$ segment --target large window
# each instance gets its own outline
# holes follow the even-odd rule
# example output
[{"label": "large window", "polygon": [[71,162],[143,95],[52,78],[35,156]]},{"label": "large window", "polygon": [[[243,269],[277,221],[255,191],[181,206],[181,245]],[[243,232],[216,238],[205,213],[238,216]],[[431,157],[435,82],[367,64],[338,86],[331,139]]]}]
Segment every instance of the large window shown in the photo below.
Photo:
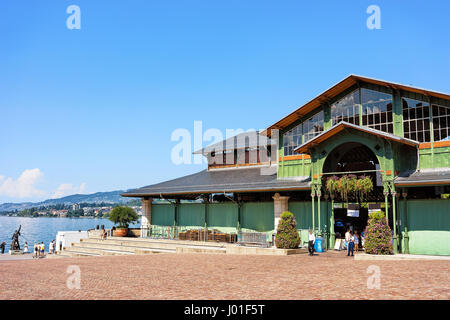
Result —
[{"label": "large window", "polygon": [[403,122],[404,133],[404,137],[420,142],[431,142],[430,133],[430,126],[429,113],[430,108],[429,103],[421,101],[408,98],[402,98]]},{"label": "large window", "polygon": [[319,134],[323,132],[324,128],[324,115],[323,111],[321,111],[316,114],[304,122],[303,121],[304,142],[308,141]]},{"label": "large window", "polygon": [[432,105],[433,119],[433,123],[434,141],[450,141],[450,108],[442,106],[436,105]]},{"label": "large window", "polygon": [[294,155],[294,149],[302,144],[302,124],[300,124],[288,131],[283,135],[283,140],[284,154],[285,156],[290,155]]},{"label": "large window", "polygon": [[294,149],[302,144],[302,130],[304,137],[304,142],[306,142],[322,132],[324,127],[324,118],[323,111],[321,111],[316,114],[290,130],[283,134],[283,139],[284,155],[287,156],[291,155],[295,155]]},{"label": "large window", "polygon": [[393,133],[392,101],[392,95],[364,88],[361,88],[361,94],[362,110],[363,116],[362,114],[363,125],[371,128],[390,133]]},{"label": "large window", "polygon": [[331,110],[332,126],[342,121],[348,122],[354,124],[359,125],[359,102],[360,104],[359,98],[360,98],[359,94],[359,90],[355,90],[355,91],[349,94],[331,105]]}]

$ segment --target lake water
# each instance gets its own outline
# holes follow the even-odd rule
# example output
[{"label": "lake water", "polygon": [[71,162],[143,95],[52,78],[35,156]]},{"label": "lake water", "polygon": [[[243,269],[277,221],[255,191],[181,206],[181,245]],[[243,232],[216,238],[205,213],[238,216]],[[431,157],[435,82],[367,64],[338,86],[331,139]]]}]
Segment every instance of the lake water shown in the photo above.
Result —
[{"label": "lake water", "polygon": [[[9,251],[12,236],[14,232],[21,224],[21,235],[19,238],[19,242],[22,250],[26,240],[28,243],[29,251],[31,250],[35,242],[44,242],[47,252],[50,241],[56,240],[56,235],[58,231],[83,231],[96,228],[97,225],[104,225],[107,229],[112,227],[114,224],[107,219],[73,218],[47,218],[43,217],[39,218],[23,217],[10,217],[0,216],[0,244],[2,241],[6,241],[5,254]],[[134,225],[130,225],[130,227],[138,227],[140,223]]]}]

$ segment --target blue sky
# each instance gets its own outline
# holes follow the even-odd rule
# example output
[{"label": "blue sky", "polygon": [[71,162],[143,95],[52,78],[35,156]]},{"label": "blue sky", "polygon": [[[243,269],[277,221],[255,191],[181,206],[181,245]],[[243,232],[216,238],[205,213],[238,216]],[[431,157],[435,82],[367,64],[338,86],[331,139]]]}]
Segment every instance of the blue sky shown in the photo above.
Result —
[{"label": "blue sky", "polygon": [[[175,165],[171,160],[171,150],[178,143],[170,140],[172,132],[181,127],[193,132],[194,121],[201,120],[204,129],[258,129],[267,127],[351,73],[450,93],[450,2],[443,1],[157,1],[5,0],[0,3],[0,202],[36,201],[77,192],[89,193],[138,187],[196,172],[204,168],[205,164]],[[74,4],[81,8],[81,30],[70,30],[66,27],[67,7]],[[366,8],[373,3],[381,8],[381,30],[368,30]]]}]

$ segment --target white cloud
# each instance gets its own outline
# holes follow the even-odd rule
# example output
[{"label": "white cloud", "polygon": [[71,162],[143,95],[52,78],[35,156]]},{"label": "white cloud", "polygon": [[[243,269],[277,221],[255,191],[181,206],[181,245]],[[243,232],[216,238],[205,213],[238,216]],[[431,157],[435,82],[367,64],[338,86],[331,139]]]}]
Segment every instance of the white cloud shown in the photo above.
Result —
[{"label": "white cloud", "polygon": [[74,194],[80,194],[84,192],[86,185],[84,181],[79,187],[75,187],[71,184],[61,184],[57,189],[52,195],[51,198],[54,199],[63,197]]},{"label": "white cloud", "polygon": [[35,184],[45,175],[37,168],[33,169],[28,169],[22,172],[22,173],[17,180],[10,178],[5,178],[4,176],[0,176],[0,195],[4,195],[13,198],[20,198],[39,197],[45,195],[45,192],[36,188]]}]

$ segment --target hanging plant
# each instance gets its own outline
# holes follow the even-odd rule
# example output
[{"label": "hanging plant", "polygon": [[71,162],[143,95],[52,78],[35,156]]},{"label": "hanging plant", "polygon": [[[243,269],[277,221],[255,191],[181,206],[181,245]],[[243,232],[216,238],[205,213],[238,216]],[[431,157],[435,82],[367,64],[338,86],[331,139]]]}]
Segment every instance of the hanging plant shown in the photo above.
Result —
[{"label": "hanging plant", "polygon": [[326,181],[326,189],[331,197],[339,194],[343,202],[348,202],[349,197],[361,200],[359,202],[363,202],[366,197],[373,189],[373,183],[371,177],[367,176],[362,176],[358,177],[355,175],[351,174],[349,175],[344,175],[339,178],[336,176],[329,177]]},{"label": "hanging plant", "polygon": [[361,201],[362,202],[366,197],[373,189],[373,183],[371,177],[367,176],[360,176],[358,180],[357,181],[357,185],[358,195]]},{"label": "hanging plant", "polygon": [[357,176],[352,174],[349,174],[348,176],[348,180],[347,184],[348,192],[347,192],[349,196],[351,196],[355,198],[357,197]]},{"label": "hanging plant", "polygon": [[334,196],[336,191],[338,187],[337,185],[338,183],[339,178],[336,176],[332,176],[328,178],[326,182],[326,189],[331,197],[333,197]]},{"label": "hanging plant", "polygon": [[348,202],[348,194],[349,184],[349,180],[347,175],[343,175],[339,180],[338,185],[338,191],[343,201]]}]

